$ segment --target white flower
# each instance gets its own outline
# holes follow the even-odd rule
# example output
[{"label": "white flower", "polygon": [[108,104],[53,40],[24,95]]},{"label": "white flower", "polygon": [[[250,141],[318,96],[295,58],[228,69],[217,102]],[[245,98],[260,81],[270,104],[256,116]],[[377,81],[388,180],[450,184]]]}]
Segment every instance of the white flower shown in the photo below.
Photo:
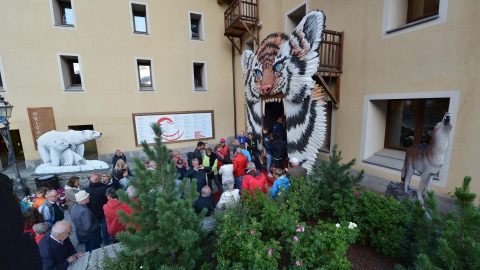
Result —
[{"label": "white flower", "polygon": [[338,222],[336,225],[337,228],[340,228],[341,226]]},{"label": "white flower", "polygon": [[348,229],[353,229],[357,227],[357,224],[356,224],[352,222],[350,222],[348,226]]}]

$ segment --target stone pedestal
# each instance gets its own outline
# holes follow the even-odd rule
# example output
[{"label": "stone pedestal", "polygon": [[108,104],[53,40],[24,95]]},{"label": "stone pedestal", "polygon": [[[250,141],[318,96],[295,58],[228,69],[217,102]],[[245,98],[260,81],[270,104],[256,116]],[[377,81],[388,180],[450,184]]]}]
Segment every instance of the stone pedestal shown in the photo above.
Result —
[{"label": "stone pedestal", "polygon": [[417,190],[410,187],[409,186],[408,193],[405,193],[404,188],[405,183],[403,182],[396,182],[392,181],[388,184],[387,188],[385,192],[385,196],[389,196],[394,198],[400,201],[402,201],[406,199],[410,199],[417,200]]}]

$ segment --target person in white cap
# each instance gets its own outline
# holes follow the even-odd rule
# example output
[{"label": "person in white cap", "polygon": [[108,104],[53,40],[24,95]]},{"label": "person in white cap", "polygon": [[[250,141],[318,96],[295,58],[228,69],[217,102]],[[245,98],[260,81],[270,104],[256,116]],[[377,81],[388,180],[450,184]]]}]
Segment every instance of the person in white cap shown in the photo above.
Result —
[{"label": "person in white cap", "polygon": [[294,157],[293,156],[290,160],[290,164],[291,164],[290,168],[288,170],[288,174],[290,178],[301,177],[303,177],[307,175],[307,170],[301,166],[300,167],[300,162],[298,158]]},{"label": "person in white cap", "polygon": [[79,244],[85,244],[85,251],[91,251],[100,247],[101,241],[101,236],[100,227],[98,221],[95,217],[91,211],[87,206],[90,201],[89,193],[83,190],[81,190],[75,194],[75,198],[77,203],[73,206],[70,213],[72,221],[75,226],[77,236]]}]

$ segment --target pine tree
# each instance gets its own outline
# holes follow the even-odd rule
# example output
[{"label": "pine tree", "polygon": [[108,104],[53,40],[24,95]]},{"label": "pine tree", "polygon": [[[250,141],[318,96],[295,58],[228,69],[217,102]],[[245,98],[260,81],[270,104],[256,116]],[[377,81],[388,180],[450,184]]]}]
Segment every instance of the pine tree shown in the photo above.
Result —
[{"label": "pine tree", "polygon": [[[480,209],[474,205],[476,194],[470,192],[470,186],[471,178],[466,176],[461,187],[456,187],[453,197],[455,200],[456,210],[443,216],[438,213],[433,205],[428,205],[426,210],[429,215],[423,215],[423,219],[419,220],[417,232],[417,249],[420,254],[416,259],[415,265],[416,269],[480,269],[480,235]],[[430,198],[433,198],[433,194],[430,194]]]},{"label": "pine tree", "polygon": [[346,163],[342,163],[342,151],[337,152],[337,146],[335,145],[328,162],[321,162],[315,165],[312,172],[311,177],[314,182],[317,182],[319,187],[318,192],[318,197],[321,203],[321,208],[325,211],[331,211],[330,207],[334,200],[335,200],[334,195],[342,197],[349,195],[353,192],[352,188],[360,182],[363,178],[364,173],[362,169],[357,175],[352,174],[351,170],[357,160],[353,159]]},{"label": "pine tree", "polygon": [[[202,215],[197,216],[192,207],[193,200],[198,197],[195,188],[186,189],[184,184],[180,189],[175,185],[176,173],[175,165],[169,161],[168,149],[161,143],[161,129],[153,123],[152,128],[156,137],[153,148],[149,147],[146,142],[142,143],[143,150],[149,159],[157,162],[157,170],[147,170],[140,160],[136,160],[135,176],[130,182],[137,192],[138,196],[136,201],[130,200],[124,191],[118,191],[120,200],[132,207],[132,214],[128,216],[121,212],[122,222],[129,225],[126,232],[121,233],[117,236],[126,250],[120,252],[117,260],[112,262],[107,268],[114,269],[136,269],[140,266],[144,269],[192,269],[196,267],[198,259],[201,255],[201,241],[204,236],[201,227]],[[189,184],[195,186],[195,182]]]}]

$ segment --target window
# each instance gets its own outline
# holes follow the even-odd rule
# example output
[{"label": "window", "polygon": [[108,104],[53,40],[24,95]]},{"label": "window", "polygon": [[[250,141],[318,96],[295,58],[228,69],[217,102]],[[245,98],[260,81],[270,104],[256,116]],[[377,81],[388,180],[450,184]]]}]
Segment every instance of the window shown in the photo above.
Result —
[{"label": "window", "polygon": [[245,42],[245,49],[247,50],[251,50],[249,51],[255,52],[255,44],[253,40],[254,39],[251,39]]},{"label": "window", "polygon": [[286,14],[285,19],[285,30],[287,33],[291,33],[300,22],[302,19],[306,14],[306,5],[307,4],[303,3]]},{"label": "window", "polygon": [[3,90],[3,84],[2,75],[0,72],[0,90]]},{"label": "window", "polygon": [[71,0],[52,0],[52,4],[53,14],[54,25],[59,26],[74,27],[75,24],[74,19],[74,15]]},{"label": "window", "polygon": [[133,27],[134,33],[148,34],[147,12],[147,5],[132,3],[131,6],[133,22]]},{"label": "window", "polygon": [[203,22],[202,15],[197,13],[190,13],[190,29],[191,39],[194,40],[204,40],[203,26]]},{"label": "window", "polygon": [[70,90],[74,91],[83,90],[82,78],[81,71],[81,67],[79,57],[74,55],[60,55],[60,66],[62,77],[63,86],[64,90]]},{"label": "window", "polygon": [[205,91],[207,90],[206,81],[206,70],[205,63],[198,62],[194,62],[193,65],[193,75],[194,91]]},{"label": "window", "polygon": [[151,61],[152,60],[149,60],[137,59],[137,70],[139,85],[140,90],[153,90],[152,68]]},{"label": "window", "polygon": [[414,26],[424,27],[426,25],[431,25],[446,21],[447,0],[384,0],[384,10],[383,27],[384,33],[388,34],[401,31],[408,28],[418,29]]},{"label": "window", "polygon": [[322,151],[326,152],[330,152],[331,139],[332,123],[333,106],[333,102],[331,101],[327,101],[325,105],[326,121],[325,137],[324,140],[323,144],[320,149]]},{"label": "window", "polygon": [[407,23],[413,22],[424,18],[436,15],[438,15],[439,7],[439,0],[408,0],[407,17]]},{"label": "window", "polygon": [[438,99],[419,99],[397,100],[392,100],[388,101],[387,110],[387,116],[385,136],[385,148],[399,149],[403,150],[411,146],[412,144],[429,143],[431,137],[431,133],[436,124],[441,121],[444,115],[449,110],[449,98],[440,98]]}]

